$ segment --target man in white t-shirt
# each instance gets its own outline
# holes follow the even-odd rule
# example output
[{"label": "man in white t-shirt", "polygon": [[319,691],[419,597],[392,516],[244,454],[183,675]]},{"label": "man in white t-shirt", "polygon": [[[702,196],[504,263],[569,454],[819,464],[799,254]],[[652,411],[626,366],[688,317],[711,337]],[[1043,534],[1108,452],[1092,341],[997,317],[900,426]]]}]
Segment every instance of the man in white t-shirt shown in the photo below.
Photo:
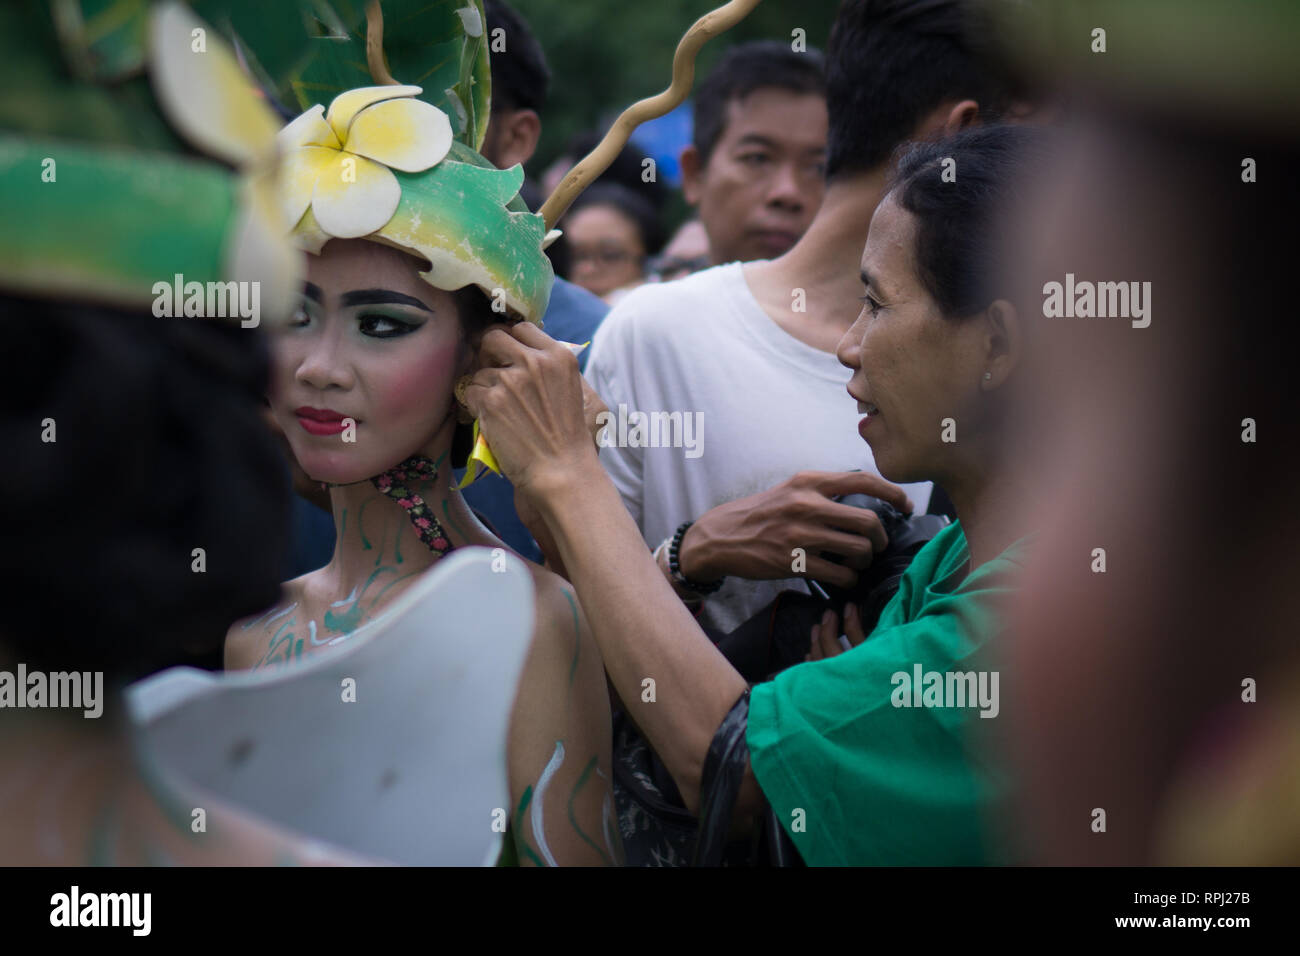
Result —
[{"label": "man in white t-shirt", "polygon": [[[868,444],[857,434],[858,410],[846,391],[848,372],[835,358],[835,348],[860,311],[859,260],[873,212],[883,193],[892,151],[903,141],[944,135],[1009,106],[1010,91],[975,58],[965,2],[919,4],[914,0],[847,0],[837,16],[827,53],[829,135],[825,200],[805,235],[779,259],[719,266],[678,281],[638,288],[612,310],[595,338],[586,376],[612,412],[600,456],[649,545],[657,549],[661,569],[687,603],[702,602],[700,623],[727,632],[767,605],[776,593],[809,577],[848,587],[887,540],[874,514],[830,500],[838,495],[860,491],[925,510],[932,490],[929,483],[898,489],[877,476]],[[823,551],[841,555],[843,566],[823,560]],[[673,537],[686,521],[692,523],[673,548]]]},{"label": "man in white t-shirt", "polygon": [[[711,526],[706,514],[720,505],[767,491],[804,470],[875,473],[871,450],[857,433],[858,413],[845,391],[849,373],[832,354],[797,339],[772,320],[759,306],[747,284],[742,263],[712,268],[675,282],[638,288],[615,308],[597,337],[588,371],[590,382],[610,408],[610,426],[603,439],[602,460],[651,547],[672,536],[681,522],[695,519],[701,531]],[[814,524],[793,535],[779,528],[796,502],[783,500],[772,516],[747,509],[729,529],[730,537],[746,536],[745,550],[762,546],[761,536],[770,529],[782,578],[793,577],[791,549],[802,546],[813,561],[828,542],[812,540],[818,529]],[[743,621],[793,581],[745,581],[736,576],[745,570],[733,564],[717,570],[730,576],[724,586],[704,603],[702,621],[725,632]],[[928,484],[906,487],[915,505],[923,510],[930,494]],[[871,491],[872,487],[845,485],[845,489]],[[699,545],[694,527],[686,541]]]}]

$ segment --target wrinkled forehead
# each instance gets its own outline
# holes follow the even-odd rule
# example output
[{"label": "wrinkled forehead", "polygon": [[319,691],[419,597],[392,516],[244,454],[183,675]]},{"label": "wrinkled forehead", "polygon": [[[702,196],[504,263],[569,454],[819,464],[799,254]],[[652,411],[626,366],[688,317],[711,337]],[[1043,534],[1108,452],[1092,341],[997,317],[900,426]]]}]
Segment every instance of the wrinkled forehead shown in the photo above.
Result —
[{"label": "wrinkled forehead", "polygon": [[828,123],[824,97],[816,93],[800,92],[773,86],[757,88],[728,100],[725,107],[724,122],[715,147],[725,145],[732,148],[747,144],[782,150],[824,152],[828,131]]},{"label": "wrinkled forehead", "polygon": [[896,191],[889,191],[874,211],[860,262],[862,272],[870,278],[872,285],[882,292],[896,291],[909,285],[915,280],[915,247],[917,219],[898,202]]}]

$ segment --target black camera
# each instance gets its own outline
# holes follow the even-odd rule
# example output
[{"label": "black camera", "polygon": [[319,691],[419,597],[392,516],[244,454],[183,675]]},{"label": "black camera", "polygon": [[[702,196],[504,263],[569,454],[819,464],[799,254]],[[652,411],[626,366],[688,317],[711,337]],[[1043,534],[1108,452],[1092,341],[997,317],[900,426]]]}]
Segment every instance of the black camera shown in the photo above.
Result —
[{"label": "black camera", "polygon": [[[828,608],[842,619],[845,604],[856,603],[864,632],[869,636],[884,608],[898,590],[900,579],[919,550],[950,522],[946,516],[930,514],[907,516],[883,500],[862,493],[835,497],[840,503],[873,511],[879,517],[888,538],[887,548],[874,556],[869,567],[859,573],[858,582],[848,590],[826,582],[809,580],[809,593],[792,590],[782,591],[773,601],[732,632],[714,638],[719,649],[746,679],[755,684],[794,664],[802,662],[809,649],[809,633]],[[842,565],[843,557],[823,552],[820,557]]]},{"label": "black camera", "polygon": [[[889,540],[885,550],[874,556],[869,567],[860,573],[857,584],[852,589],[844,589],[825,582],[815,581],[824,598],[837,613],[850,601],[857,604],[865,634],[870,633],[884,607],[896,592],[901,578],[917,552],[950,522],[942,515],[906,516],[886,501],[862,493],[835,497],[835,501],[874,512],[879,518]],[[823,553],[821,557],[841,565],[844,560],[838,555]]]}]

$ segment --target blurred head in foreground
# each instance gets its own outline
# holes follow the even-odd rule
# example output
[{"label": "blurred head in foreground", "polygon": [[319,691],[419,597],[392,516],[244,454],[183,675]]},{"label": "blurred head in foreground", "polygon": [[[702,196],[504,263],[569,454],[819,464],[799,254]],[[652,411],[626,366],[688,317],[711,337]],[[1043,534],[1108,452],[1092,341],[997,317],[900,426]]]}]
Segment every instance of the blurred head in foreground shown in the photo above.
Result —
[{"label": "blurred head in foreground", "polygon": [[[1108,41],[1123,58],[1071,60],[1053,40],[1089,34],[1081,20],[1064,11],[1029,45],[1046,61],[1064,65],[1079,114],[1068,158],[1014,211],[1008,252],[1021,298],[1056,316],[1046,322],[1035,400],[1023,411],[1038,424],[1036,496],[1025,504],[1041,531],[1038,558],[1026,579],[1012,644],[1015,702],[1009,705],[1023,800],[1010,835],[1029,844],[1037,862],[1105,864],[1295,864],[1300,853],[1300,661],[1293,635],[1299,613],[1292,542],[1300,527],[1288,466],[1292,443],[1283,433],[1299,411],[1288,365],[1299,343],[1289,312],[1290,234],[1297,210],[1288,181],[1297,158],[1296,78],[1273,56],[1291,10],[1264,4],[1245,15],[1189,3],[1183,22],[1156,21],[1142,5],[1109,5]],[[1253,50],[1251,58],[1208,55],[1205,42],[1217,50]],[[1141,59],[1154,45],[1169,53],[1159,64]]]}]

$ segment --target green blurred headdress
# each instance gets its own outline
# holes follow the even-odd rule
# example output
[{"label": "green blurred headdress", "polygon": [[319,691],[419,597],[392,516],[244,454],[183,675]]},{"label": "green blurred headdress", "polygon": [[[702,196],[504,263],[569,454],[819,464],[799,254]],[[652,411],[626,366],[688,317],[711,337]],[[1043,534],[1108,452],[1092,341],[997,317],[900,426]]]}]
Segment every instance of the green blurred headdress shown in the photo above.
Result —
[{"label": "green blurred headdress", "polygon": [[[180,3],[142,0],[29,0],[0,6],[0,269],[0,287],[20,293],[157,310],[160,287],[237,282],[257,283],[262,310],[273,316],[286,315],[301,277],[301,257],[283,237],[274,201],[276,115],[259,96],[214,24],[252,15],[260,5],[242,0],[199,2],[206,19]],[[306,55],[307,37],[303,33],[298,54]]]}]

